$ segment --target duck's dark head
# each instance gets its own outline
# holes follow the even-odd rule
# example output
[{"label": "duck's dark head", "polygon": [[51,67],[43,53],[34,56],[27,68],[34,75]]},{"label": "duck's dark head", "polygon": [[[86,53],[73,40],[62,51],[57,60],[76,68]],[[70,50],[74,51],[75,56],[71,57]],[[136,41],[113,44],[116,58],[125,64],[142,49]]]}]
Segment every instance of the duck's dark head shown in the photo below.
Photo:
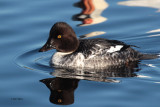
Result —
[{"label": "duck's dark head", "polygon": [[47,50],[55,49],[60,52],[73,52],[78,48],[79,44],[79,42],[74,31],[67,23],[63,22],[59,22],[55,23],[52,27],[50,31],[49,37],[46,43],[45,44],[39,51],[40,52],[49,51]]}]

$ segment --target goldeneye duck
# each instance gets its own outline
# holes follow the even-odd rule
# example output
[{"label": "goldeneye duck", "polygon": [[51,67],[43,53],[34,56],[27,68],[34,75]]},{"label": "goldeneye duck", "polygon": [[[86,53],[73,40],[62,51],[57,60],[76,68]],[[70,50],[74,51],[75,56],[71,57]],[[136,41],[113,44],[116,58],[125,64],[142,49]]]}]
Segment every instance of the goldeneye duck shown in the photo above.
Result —
[{"label": "goldeneye duck", "polygon": [[133,45],[128,45],[123,42],[115,40],[111,40],[99,38],[93,39],[80,39],[78,40],[74,31],[67,23],[63,22],[56,22],[52,27],[50,31],[50,34],[48,39],[44,46],[38,51],[42,52],[47,51],[52,49],[56,49],[57,51],[52,57],[50,63],[55,66],[58,67],[72,67],[77,68],[81,67],[92,68],[101,68],[106,67],[110,65],[114,65],[123,64],[133,61],[136,61],[144,59],[153,59],[158,57],[157,55],[143,54],[131,48],[132,46]]}]

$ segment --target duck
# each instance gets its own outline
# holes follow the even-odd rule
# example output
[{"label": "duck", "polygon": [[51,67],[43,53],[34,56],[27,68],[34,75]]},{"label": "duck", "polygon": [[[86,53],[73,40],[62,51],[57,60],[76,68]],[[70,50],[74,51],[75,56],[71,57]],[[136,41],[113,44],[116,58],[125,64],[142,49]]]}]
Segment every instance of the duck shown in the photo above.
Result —
[{"label": "duck", "polygon": [[49,37],[47,41],[42,48],[40,48],[39,52],[44,52],[52,49],[56,49],[56,51],[52,56],[50,62],[50,64],[56,67],[61,67],[82,68],[104,68],[111,65],[117,65],[126,64],[130,62],[141,60],[150,59],[154,59],[158,57],[157,55],[153,54],[144,54],[137,51],[132,47],[137,47],[133,45],[128,45],[122,41],[106,39],[102,38],[82,39],[78,39],[75,32],[74,31],[70,25],[65,22],[56,22],[52,27],[49,34]]}]

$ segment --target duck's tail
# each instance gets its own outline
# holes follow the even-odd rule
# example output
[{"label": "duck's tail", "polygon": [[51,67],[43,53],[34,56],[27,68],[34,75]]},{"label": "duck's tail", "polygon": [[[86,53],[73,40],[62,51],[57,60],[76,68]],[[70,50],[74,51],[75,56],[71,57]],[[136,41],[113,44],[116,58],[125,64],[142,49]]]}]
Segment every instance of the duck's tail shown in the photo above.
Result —
[{"label": "duck's tail", "polygon": [[160,55],[156,54],[141,54],[140,56],[140,60],[146,60],[151,59],[155,59],[160,57]]}]

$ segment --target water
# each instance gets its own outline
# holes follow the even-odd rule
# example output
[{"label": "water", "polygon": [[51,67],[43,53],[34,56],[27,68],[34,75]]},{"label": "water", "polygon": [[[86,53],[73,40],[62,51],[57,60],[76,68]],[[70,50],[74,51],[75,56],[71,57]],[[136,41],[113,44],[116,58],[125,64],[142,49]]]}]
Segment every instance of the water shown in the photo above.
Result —
[{"label": "water", "polygon": [[[146,53],[153,53],[160,54],[160,20],[160,0],[131,0],[127,1],[119,0],[93,0],[93,4],[97,1],[103,3],[99,6],[97,2],[95,8],[97,9],[90,13],[90,20],[86,21],[79,19],[77,15],[82,12],[82,8],[75,7],[80,0],[52,0],[38,1],[26,0],[28,1],[20,0],[11,1],[7,0],[0,0],[0,18],[1,22],[0,27],[0,53],[1,57],[0,68],[1,68],[0,75],[1,92],[0,99],[0,105],[4,107],[16,106],[25,106],[29,107],[46,106],[52,107],[53,106],[58,106],[55,101],[65,104],[71,104],[68,106],[77,107],[134,107],[159,107],[160,103],[159,101],[160,95],[159,91],[160,87],[160,59],[146,60],[140,62],[132,67],[127,69],[123,67],[115,69],[108,69],[106,74],[101,70],[95,70],[75,73],[73,69],[72,72],[68,72],[63,69],[57,69],[50,67],[48,63],[52,54],[56,51],[52,50],[45,53],[39,53],[38,50],[46,41],[51,27],[56,21],[64,21],[70,24],[75,31],[78,37],[95,36],[90,38],[104,38],[120,40],[130,44],[135,45],[142,48],[136,48],[138,51]],[[63,100],[53,96],[57,93],[69,100]],[[81,24],[83,23],[92,23],[90,24]],[[62,94],[61,88],[64,90]],[[124,70],[125,73],[121,72]],[[51,94],[51,101],[50,99]]]}]

